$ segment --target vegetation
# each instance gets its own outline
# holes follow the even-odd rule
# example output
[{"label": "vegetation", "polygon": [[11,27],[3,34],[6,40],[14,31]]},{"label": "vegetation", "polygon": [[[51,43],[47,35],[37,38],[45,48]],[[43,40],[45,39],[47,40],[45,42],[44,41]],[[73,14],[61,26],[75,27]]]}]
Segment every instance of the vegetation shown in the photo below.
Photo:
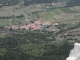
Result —
[{"label": "vegetation", "polygon": [[[66,0],[68,1],[64,0],[0,0],[0,8],[1,6],[0,10],[1,14],[0,15],[0,60],[65,60],[69,55],[70,50],[73,48],[73,44],[76,42],[80,42],[80,16],[79,18],[80,14],[80,8],[79,10],[80,5],[80,1],[78,0]],[[7,25],[9,25],[10,26],[14,24],[19,25],[23,25],[29,22],[24,19],[28,18],[35,19],[33,18],[37,17],[39,18],[41,22],[48,21],[52,23],[53,24],[54,22],[58,22],[59,24],[59,26],[54,26],[56,27],[61,30],[57,32],[50,32],[43,30],[32,31],[18,30],[9,30],[2,28]],[[66,4],[67,4],[62,7],[58,7],[60,5],[62,5],[63,4],[58,4],[59,3],[57,2],[62,2]],[[57,6],[54,6],[55,3],[59,5]],[[53,4],[53,5],[51,4],[52,2]],[[4,7],[7,6],[9,7]],[[21,14],[18,14],[19,13]]]},{"label": "vegetation", "polygon": [[66,2],[67,4],[67,6],[80,6],[79,2],[80,4],[80,0],[67,0],[67,3],[66,0],[33,0],[35,1],[31,0],[24,0],[24,5],[27,5],[35,3],[40,3],[38,4],[43,3],[51,3],[55,2],[53,3],[58,2]]},{"label": "vegetation", "polygon": [[66,0],[33,0],[35,1],[31,0],[5,0],[7,1],[3,0],[0,0],[0,5],[1,3],[0,7],[1,7],[6,5],[7,6],[13,5],[17,5],[17,4],[22,2],[23,1],[24,1],[24,5],[26,5],[26,6],[31,4],[35,4],[46,3],[52,3],[55,2],[53,3],[58,2],[66,2],[67,4],[67,6],[74,6],[78,5],[79,7],[80,3],[79,5],[80,1],[80,0],[67,0],[67,3]]},{"label": "vegetation", "polygon": [[21,0],[0,0],[0,2],[1,6],[0,4],[1,7],[7,5],[5,6],[15,5],[21,2]]},{"label": "vegetation", "polygon": [[[0,59],[3,60],[14,60],[12,59],[17,60],[59,60],[57,59],[63,60],[68,56],[69,52],[72,48],[73,47],[73,43],[71,43],[67,41],[55,41],[55,39],[53,35],[52,34],[52,33],[43,32],[39,32],[38,30],[38,32],[34,31],[35,32],[28,32],[24,34],[11,34],[5,35],[5,36],[0,38]],[[49,37],[53,38],[51,39],[47,38]]]},{"label": "vegetation", "polygon": [[[5,31],[0,33],[5,33],[6,31],[6,34],[1,37],[0,38],[0,59],[3,60],[7,60],[5,59],[12,60],[12,59],[19,60],[60,60],[58,59],[63,60],[65,60],[66,56],[67,58],[71,49],[72,49],[75,42],[80,42],[80,40],[79,36],[80,36],[79,32],[80,26],[80,22],[76,23],[74,25],[70,24],[61,24],[58,26],[56,27],[60,29],[60,31],[55,33],[53,32],[54,33],[50,32],[52,33],[45,31],[38,31],[40,30],[36,31],[30,31],[30,32],[19,30],[21,31],[17,31],[9,30],[8,31],[3,29],[4,28],[0,28],[0,31]],[[67,35],[64,34],[67,33]]]},{"label": "vegetation", "polygon": [[60,8],[63,12],[68,13],[79,13],[79,11],[74,11],[68,8]]},{"label": "vegetation", "polygon": [[13,18],[15,19],[14,21],[12,17],[11,19],[0,19],[0,26],[3,27],[7,25],[12,26],[10,25],[17,24],[22,25],[26,24],[25,18],[24,17],[20,18]]},{"label": "vegetation", "polygon": [[67,5],[70,6],[80,6],[79,2],[80,4],[80,0],[75,0],[77,1],[74,0],[70,0]]}]

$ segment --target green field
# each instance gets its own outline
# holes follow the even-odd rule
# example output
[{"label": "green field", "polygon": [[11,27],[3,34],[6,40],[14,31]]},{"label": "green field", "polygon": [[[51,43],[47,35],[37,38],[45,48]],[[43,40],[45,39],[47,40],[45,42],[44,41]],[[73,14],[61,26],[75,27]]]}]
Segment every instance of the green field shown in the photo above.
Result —
[{"label": "green field", "polygon": [[72,10],[69,8],[59,8],[66,13],[80,13],[80,11],[76,11]]},{"label": "green field", "polygon": [[27,23],[25,19],[26,18],[14,18],[14,20],[12,19],[0,19],[0,26],[4,26],[9,25],[10,26],[14,24],[16,24],[23,25]]},{"label": "green field", "polygon": [[62,12],[58,9],[53,9],[55,10],[52,10],[41,12],[33,14],[36,16],[34,17],[39,17],[41,21],[47,21],[54,22],[54,16],[60,14]]},{"label": "green field", "polygon": [[11,25],[12,25],[12,20],[9,21],[8,19],[0,19],[0,26],[4,26],[8,24]]}]

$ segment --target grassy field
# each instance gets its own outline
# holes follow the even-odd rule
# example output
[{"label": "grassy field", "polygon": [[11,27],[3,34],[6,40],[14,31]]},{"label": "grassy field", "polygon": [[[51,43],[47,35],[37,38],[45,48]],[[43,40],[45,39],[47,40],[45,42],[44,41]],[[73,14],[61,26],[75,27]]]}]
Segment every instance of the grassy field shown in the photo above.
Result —
[{"label": "grassy field", "polygon": [[3,26],[8,25],[6,24],[12,25],[12,20],[6,19],[0,19],[0,26]]},{"label": "grassy field", "polygon": [[27,23],[28,22],[24,19],[26,18],[14,18],[14,20],[12,19],[0,19],[0,26],[4,26],[9,25],[10,26],[14,24],[16,24],[23,25]]},{"label": "grassy field", "polygon": [[47,21],[54,22],[54,16],[60,14],[61,12],[57,9],[53,9],[55,10],[48,11],[37,13],[36,14],[36,18],[38,15],[42,22],[43,21]]},{"label": "grassy field", "polygon": [[[61,21],[65,23],[70,20],[70,22],[72,22],[76,20],[79,21],[80,19],[79,15],[80,17],[80,11],[76,11],[80,9],[74,10],[72,10],[73,7],[69,7],[65,8],[66,7],[63,8],[58,8],[50,10],[37,13],[34,14],[34,17],[37,17],[38,16],[42,22],[44,21],[57,22],[61,22]],[[77,7],[75,7],[75,8],[79,8]]]},{"label": "grassy field", "polygon": [[59,8],[66,13],[80,13],[80,11],[72,10],[69,8]]}]

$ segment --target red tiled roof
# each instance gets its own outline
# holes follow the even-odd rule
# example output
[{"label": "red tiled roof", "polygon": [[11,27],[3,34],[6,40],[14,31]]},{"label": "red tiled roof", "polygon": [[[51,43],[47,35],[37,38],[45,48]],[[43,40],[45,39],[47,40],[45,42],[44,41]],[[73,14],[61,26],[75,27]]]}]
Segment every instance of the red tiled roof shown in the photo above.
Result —
[{"label": "red tiled roof", "polygon": [[14,30],[18,29],[18,27],[14,25],[13,25],[10,27]]},{"label": "red tiled roof", "polygon": [[59,25],[59,23],[55,23],[54,25]]},{"label": "red tiled roof", "polygon": [[27,25],[30,27],[28,28],[31,28],[33,30],[38,30],[38,28],[34,23],[32,24]]}]

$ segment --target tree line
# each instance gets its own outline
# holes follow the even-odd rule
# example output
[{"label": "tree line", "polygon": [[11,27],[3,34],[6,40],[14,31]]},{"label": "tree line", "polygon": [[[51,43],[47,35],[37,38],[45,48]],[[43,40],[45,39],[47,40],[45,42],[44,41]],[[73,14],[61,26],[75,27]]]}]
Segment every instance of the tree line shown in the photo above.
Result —
[{"label": "tree line", "polygon": [[[19,3],[23,1],[25,6],[27,6],[31,4],[35,4],[46,3],[50,3],[61,2],[65,2],[66,0],[0,0],[0,7],[5,6],[17,5]],[[73,6],[80,5],[80,0],[67,0],[67,3],[66,1],[67,5],[68,6]]]},{"label": "tree line", "polygon": [[[32,4],[37,3],[35,4],[46,3],[50,3],[61,2],[65,2],[66,0],[24,0],[24,5],[27,5],[25,6]],[[80,0],[67,0],[67,3],[66,1],[67,5],[68,6],[70,7],[71,6],[76,6],[80,5]]]},{"label": "tree line", "polygon": [[1,16],[0,19],[6,19],[17,18],[21,18],[25,16],[23,14],[19,16],[13,16],[15,15],[9,16]]},{"label": "tree line", "polygon": [[16,5],[22,1],[23,0],[0,0],[0,7],[5,6],[7,6]]}]

